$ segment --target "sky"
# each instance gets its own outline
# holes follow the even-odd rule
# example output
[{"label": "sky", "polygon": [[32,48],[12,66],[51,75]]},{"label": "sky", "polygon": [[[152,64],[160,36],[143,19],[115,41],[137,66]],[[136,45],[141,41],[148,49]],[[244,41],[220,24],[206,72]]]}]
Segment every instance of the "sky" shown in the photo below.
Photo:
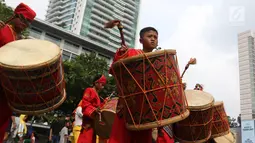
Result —
[{"label": "sky", "polygon": [[[190,66],[184,76],[183,81],[187,83],[187,89],[193,89],[196,83],[200,83],[204,85],[204,90],[212,95],[216,101],[223,101],[227,114],[236,118],[240,113],[240,99],[239,78],[238,55],[238,44],[237,37],[238,33],[255,29],[254,9],[255,1],[253,0],[183,0],[179,1],[173,0],[142,0],[141,2],[138,29],[139,30],[144,27],[151,26],[155,27],[159,33],[159,46],[163,49],[176,49],[180,69],[181,73],[190,58],[197,58],[197,64]],[[14,7],[23,2],[32,7],[37,12],[37,18],[44,20],[48,4],[48,0],[6,0],[7,5]],[[142,48],[137,39],[137,42],[137,48]]]}]

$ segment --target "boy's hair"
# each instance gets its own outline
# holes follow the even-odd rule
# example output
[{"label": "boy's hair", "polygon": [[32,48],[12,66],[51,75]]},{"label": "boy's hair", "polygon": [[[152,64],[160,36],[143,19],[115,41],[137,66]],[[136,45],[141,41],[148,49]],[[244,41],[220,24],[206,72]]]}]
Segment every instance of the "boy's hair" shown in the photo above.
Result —
[{"label": "boy's hair", "polygon": [[140,38],[142,38],[146,32],[151,31],[155,31],[158,35],[158,32],[155,28],[151,27],[146,27],[140,30]]}]

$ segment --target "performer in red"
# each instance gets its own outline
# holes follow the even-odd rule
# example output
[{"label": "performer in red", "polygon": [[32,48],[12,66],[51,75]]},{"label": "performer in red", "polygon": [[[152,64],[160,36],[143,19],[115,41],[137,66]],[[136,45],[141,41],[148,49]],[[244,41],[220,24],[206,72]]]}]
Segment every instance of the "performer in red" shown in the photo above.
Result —
[{"label": "performer in red", "polygon": [[89,88],[86,89],[83,96],[82,101],[82,106],[81,104],[83,115],[82,128],[78,139],[78,143],[96,143],[96,136],[92,127],[93,120],[95,116],[99,111],[99,107],[103,104],[100,103],[100,98],[97,92],[104,88],[104,84],[105,85],[107,80],[106,79],[104,75],[100,75],[100,76],[95,77],[93,81],[93,87]]},{"label": "performer in red", "polygon": [[[118,112],[115,118],[111,134],[109,141],[109,143],[151,143],[152,141],[152,131],[151,129],[147,130],[137,131],[128,131],[125,126],[125,122],[123,118],[121,113],[122,111],[121,109],[124,104],[123,104],[121,100],[119,100],[117,111]],[[122,59],[140,54],[144,53],[151,52],[157,47],[158,43],[158,33],[156,29],[152,27],[146,27],[140,31],[140,42],[143,46],[143,50],[136,49],[132,49],[128,48],[123,45],[117,51],[114,58],[113,63],[121,59]],[[174,142],[173,138],[167,135],[163,128],[158,128],[159,131],[162,136],[158,136],[157,141],[157,143],[162,143],[167,142],[171,143]],[[111,68],[110,69],[110,74],[114,74]]]},{"label": "performer in red", "polygon": [[20,3],[16,8],[14,12],[14,15],[7,21],[10,23],[5,23],[1,22],[0,25],[0,47],[8,43],[18,39],[19,34],[29,26],[29,22],[30,24],[34,19],[36,15],[36,13],[28,6],[23,3]]},{"label": "performer in red", "polygon": [[[7,23],[0,22],[0,48],[4,45],[10,42],[17,40],[17,36],[26,28],[28,27],[30,22],[33,21],[33,20],[36,15],[36,13],[28,6],[22,3],[16,7],[13,17],[8,21],[8,25]],[[9,121],[11,118],[12,112],[8,105],[6,97],[5,97],[3,92],[1,92],[2,90],[0,89],[0,110],[1,114],[0,123],[0,141],[2,141],[4,136],[5,130],[7,128]]]}]

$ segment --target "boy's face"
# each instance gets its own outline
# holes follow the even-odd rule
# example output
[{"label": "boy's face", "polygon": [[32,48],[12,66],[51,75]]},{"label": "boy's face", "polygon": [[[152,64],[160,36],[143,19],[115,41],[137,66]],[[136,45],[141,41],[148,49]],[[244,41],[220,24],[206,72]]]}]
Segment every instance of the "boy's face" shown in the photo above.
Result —
[{"label": "boy's face", "polygon": [[20,33],[21,32],[28,27],[28,25],[20,19],[18,18],[16,18],[11,21],[14,26],[15,30],[15,32]]},{"label": "boy's face", "polygon": [[157,47],[158,43],[158,36],[157,32],[156,32],[152,30],[145,32],[143,36],[143,37],[140,38],[140,43],[144,45],[143,46],[144,51],[150,52]]}]

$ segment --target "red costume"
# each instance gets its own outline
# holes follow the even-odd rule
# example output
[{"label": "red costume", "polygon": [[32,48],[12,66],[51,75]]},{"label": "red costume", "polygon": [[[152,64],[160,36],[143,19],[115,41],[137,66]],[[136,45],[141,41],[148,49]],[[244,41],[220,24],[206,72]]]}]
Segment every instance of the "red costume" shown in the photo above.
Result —
[{"label": "red costume", "polygon": [[158,128],[159,131],[158,136],[156,142],[159,143],[174,143],[173,135],[172,131],[172,127],[173,126],[170,125],[166,126]]},{"label": "red costume", "polygon": [[[102,104],[100,103],[100,99],[97,92],[94,88],[87,88],[84,93],[82,100],[82,106],[83,118],[82,129],[78,139],[78,143],[96,143],[96,136],[92,127],[93,119],[95,112]],[[98,80],[95,82],[99,82],[105,84],[106,84],[106,79],[102,74],[102,77]]]},{"label": "red costume", "polygon": [[[0,92],[0,110],[1,114],[0,123],[0,139],[2,142],[4,135],[5,131],[7,127],[12,114],[12,112],[8,105],[6,97],[5,98],[4,93]],[[10,25],[6,24],[3,28],[0,28],[0,48],[6,44],[8,43],[16,40],[16,34],[12,27]],[[15,15],[20,14],[18,15],[23,15],[24,18],[29,21],[32,21],[36,15],[36,14],[31,8],[26,5],[22,3],[16,7],[15,12],[14,10]]]},{"label": "red costume", "polygon": [[[111,135],[109,141],[109,143],[151,143],[152,141],[152,131],[151,129],[147,130],[135,131],[130,131],[126,129],[125,124],[125,120],[121,117],[117,115],[116,114],[112,129]],[[130,57],[141,54],[144,52],[142,50],[134,49],[129,49],[123,54],[122,55],[120,50],[117,51],[113,60],[113,63],[121,59],[128,58],[126,57]],[[163,136],[158,136],[157,141],[157,143],[163,143],[167,142],[171,143],[175,141],[174,140],[168,136],[164,130],[162,129]],[[110,74],[113,74],[112,68],[110,68]]]}]

